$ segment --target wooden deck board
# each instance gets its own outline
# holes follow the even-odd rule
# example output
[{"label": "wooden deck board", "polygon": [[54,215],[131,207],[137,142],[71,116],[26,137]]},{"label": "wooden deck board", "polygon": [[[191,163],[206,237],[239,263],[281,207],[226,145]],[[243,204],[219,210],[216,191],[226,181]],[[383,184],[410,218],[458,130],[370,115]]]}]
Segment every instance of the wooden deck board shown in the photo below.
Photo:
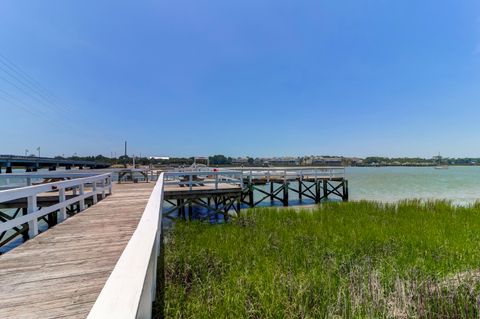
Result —
[{"label": "wooden deck board", "polygon": [[137,184],[113,184],[113,194],[95,205],[39,235],[0,257],[0,318],[85,318],[89,312],[132,234],[136,228],[155,183],[139,183]]}]

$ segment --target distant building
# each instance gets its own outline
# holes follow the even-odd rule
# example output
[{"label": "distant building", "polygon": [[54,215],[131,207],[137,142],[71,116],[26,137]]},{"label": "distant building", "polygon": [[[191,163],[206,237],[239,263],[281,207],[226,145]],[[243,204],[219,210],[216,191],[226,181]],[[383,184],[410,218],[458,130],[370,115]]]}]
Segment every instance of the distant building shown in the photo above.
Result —
[{"label": "distant building", "polygon": [[236,158],[232,158],[232,165],[244,165],[248,164],[248,158],[246,157],[238,157]]},{"label": "distant building", "polygon": [[194,160],[193,166],[194,164],[194,166],[199,165],[204,165],[209,166],[209,158],[207,157],[195,157]]},{"label": "distant building", "polygon": [[342,166],[343,164],[343,160],[342,158],[334,157],[314,157],[312,160],[312,164],[310,165],[317,166]]},{"label": "distant building", "polygon": [[264,159],[264,165],[281,166],[291,166],[298,165],[300,164],[300,160],[299,158],[289,157],[276,157],[274,158]]},{"label": "distant building", "polygon": [[363,165],[363,159],[354,157],[352,158],[348,158],[347,160],[349,161],[350,165],[354,166],[359,165]]}]

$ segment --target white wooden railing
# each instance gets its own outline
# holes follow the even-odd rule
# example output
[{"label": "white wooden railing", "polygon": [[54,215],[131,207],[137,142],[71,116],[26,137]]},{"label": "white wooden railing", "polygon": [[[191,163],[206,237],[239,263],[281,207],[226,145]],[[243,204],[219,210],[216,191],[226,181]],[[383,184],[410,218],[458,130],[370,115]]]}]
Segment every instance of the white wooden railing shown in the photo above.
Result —
[{"label": "white wooden railing", "polygon": [[301,179],[305,177],[323,179],[345,178],[345,167],[304,167],[300,168],[235,168],[232,170],[243,172],[243,177],[249,180],[261,178],[267,180],[267,183],[271,178],[280,179],[278,178],[286,180],[284,181]]},{"label": "white wooden railing", "polygon": [[217,190],[220,184],[229,184],[238,185],[243,188],[243,183],[242,172],[238,171],[229,171],[225,170],[215,171],[211,170],[207,171],[194,171],[172,172],[168,172],[164,173],[164,185],[174,185],[188,187],[190,191],[194,187],[198,185],[213,185]]},{"label": "white wooden railing", "polygon": [[140,221],[138,225],[90,312],[87,318],[94,319],[114,318],[119,319],[152,318],[152,304],[155,299],[156,293],[157,260],[160,254],[162,224],[163,180],[165,174],[161,173],[150,197]]},{"label": "white wooden railing", "polygon": [[[51,183],[23,187],[0,191],[0,203],[8,202],[19,199],[27,198],[27,214],[5,222],[0,223],[0,233],[14,228],[26,223],[29,223],[29,233],[30,239],[38,234],[38,219],[59,210],[58,219],[58,223],[67,218],[66,208],[70,205],[78,203],[80,210],[85,209],[85,199],[92,197],[94,205],[97,201],[97,197],[100,193],[103,199],[106,195],[106,191],[111,194],[112,190],[111,179],[111,173],[98,175]],[[42,193],[49,193],[58,191],[59,203],[46,207],[38,208],[37,201],[38,195]],[[72,190],[73,197],[67,199],[66,190]],[[86,188],[91,189],[86,192]]]}]

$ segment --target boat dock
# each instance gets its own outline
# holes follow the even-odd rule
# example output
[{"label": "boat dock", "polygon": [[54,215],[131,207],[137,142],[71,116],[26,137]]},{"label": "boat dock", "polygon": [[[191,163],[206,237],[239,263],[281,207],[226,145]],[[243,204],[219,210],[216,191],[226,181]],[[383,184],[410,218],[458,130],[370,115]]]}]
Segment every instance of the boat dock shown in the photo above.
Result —
[{"label": "boat dock", "polygon": [[76,176],[68,172],[59,180],[59,171],[51,176],[43,176],[45,183],[35,184],[31,181],[41,175],[25,175],[30,181],[29,185],[0,191],[0,245],[16,240],[22,240],[26,242],[0,256],[0,318],[152,318],[153,302],[157,301],[156,312],[161,311],[163,272],[163,243],[162,220],[166,218],[191,219],[194,207],[201,207],[207,211],[207,217],[222,215],[225,222],[230,216],[239,215],[241,208],[254,207],[264,200],[277,200],[287,207],[289,192],[297,191],[298,195],[321,201],[333,196],[346,201],[348,185],[341,173],[331,169],[240,170],[185,171],[167,172],[151,175],[156,181],[146,178],[144,182],[138,182],[135,178],[117,183],[111,173],[102,172]]},{"label": "boat dock", "polygon": [[293,195],[298,201],[309,200],[314,203],[334,199],[348,201],[348,181],[345,177],[345,169],[341,167],[307,168],[236,168],[228,170],[221,170],[214,172],[194,172],[190,171],[178,172],[169,172],[165,174],[165,202],[170,205],[165,211],[163,217],[168,218],[199,219],[193,215],[193,207],[201,207],[207,212],[203,214],[203,219],[209,219],[213,214],[217,220],[220,214],[224,219],[228,219],[232,211],[238,215],[242,207],[252,208],[261,205],[269,206],[276,202],[280,202],[282,206],[289,206]]}]

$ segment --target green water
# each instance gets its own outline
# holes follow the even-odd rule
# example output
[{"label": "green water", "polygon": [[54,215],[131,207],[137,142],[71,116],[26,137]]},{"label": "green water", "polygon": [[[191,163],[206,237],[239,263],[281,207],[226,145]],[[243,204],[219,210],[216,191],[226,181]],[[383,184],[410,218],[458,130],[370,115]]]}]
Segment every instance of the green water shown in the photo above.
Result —
[{"label": "green water", "polygon": [[480,167],[462,167],[458,166],[445,169],[436,169],[432,167],[382,167],[368,168],[352,167],[346,169],[346,176],[349,182],[350,200],[358,200],[363,199],[388,202],[392,202],[404,199],[445,199],[450,200],[455,204],[461,205],[470,204],[480,199]]}]

